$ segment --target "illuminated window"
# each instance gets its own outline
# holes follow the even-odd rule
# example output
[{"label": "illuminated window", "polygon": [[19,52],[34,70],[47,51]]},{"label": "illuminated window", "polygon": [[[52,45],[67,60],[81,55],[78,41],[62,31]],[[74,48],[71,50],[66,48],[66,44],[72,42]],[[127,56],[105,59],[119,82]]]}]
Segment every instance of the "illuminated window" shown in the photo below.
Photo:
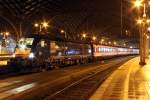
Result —
[{"label": "illuminated window", "polygon": [[45,45],[45,41],[41,41],[41,47],[44,47]]}]

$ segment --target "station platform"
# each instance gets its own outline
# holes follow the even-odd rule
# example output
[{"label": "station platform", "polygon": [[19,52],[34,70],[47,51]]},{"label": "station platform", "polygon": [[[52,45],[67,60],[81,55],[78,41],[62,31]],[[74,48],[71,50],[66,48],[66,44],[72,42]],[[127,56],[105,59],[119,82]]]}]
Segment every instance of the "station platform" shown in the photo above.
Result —
[{"label": "station platform", "polygon": [[144,66],[140,66],[139,63],[139,57],[135,57],[137,58],[134,58],[125,63],[112,73],[103,83],[90,98],[90,100],[150,100],[150,58],[146,60],[146,63],[148,63]]}]

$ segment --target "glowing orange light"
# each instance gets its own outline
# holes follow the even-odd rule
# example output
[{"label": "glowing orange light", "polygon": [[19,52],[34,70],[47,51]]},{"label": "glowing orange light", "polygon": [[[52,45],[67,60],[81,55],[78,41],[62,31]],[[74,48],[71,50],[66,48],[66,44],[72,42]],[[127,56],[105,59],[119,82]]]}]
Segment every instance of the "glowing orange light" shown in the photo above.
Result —
[{"label": "glowing orange light", "polygon": [[138,19],[137,22],[137,24],[141,24],[143,20],[142,19]]},{"label": "glowing orange light", "polygon": [[147,34],[146,37],[148,40],[150,38]]},{"label": "glowing orange light", "polygon": [[150,20],[148,19],[145,21],[148,23],[150,23]]},{"label": "glowing orange light", "polygon": [[48,22],[43,22],[42,24],[44,28],[47,28],[48,26]]},{"label": "glowing orange light", "polygon": [[85,33],[81,35],[83,36],[81,37],[86,38],[87,35]]},{"label": "glowing orange light", "polygon": [[96,40],[96,37],[94,36],[93,35],[92,40]]},{"label": "glowing orange light", "polygon": [[150,27],[148,27],[147,30],[150,31]]},{"label": "glowing orange light", "polygon": [[62,30],[59,32],[63,33],[66,31]]},{"label": "glowing orange light", "polygon": [[37,27],[40,25],[36,23],[35,22],[34,26]]},{"label": "glowing orange light", "polygon": [[142,6],[142,4],[143,0],[137,0],[134,2],[134,6],[138,8]]},{"label": "glowing orange light", "polygon": [[114,45],[118,44],[116,43],[118,42],[114,41]]},{"label": "glowing orange light", "polygon": [[8,32],[6,32],[5,35],[7,36],[11,33]]}]

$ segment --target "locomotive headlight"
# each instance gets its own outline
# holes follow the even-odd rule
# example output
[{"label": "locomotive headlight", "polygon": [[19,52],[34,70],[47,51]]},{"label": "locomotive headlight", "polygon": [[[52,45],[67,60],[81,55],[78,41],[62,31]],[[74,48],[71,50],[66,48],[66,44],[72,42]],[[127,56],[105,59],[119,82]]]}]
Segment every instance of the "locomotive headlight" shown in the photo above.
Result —
[{"label": "locomotive headlight", "polygon": [[35,57],[34,53],[30,53],[29,56],[30,59],[33,59]]},{"label": "locomotive headlight", "polygon": [[14,54],[11,56],[15,58],[17,56]]}]

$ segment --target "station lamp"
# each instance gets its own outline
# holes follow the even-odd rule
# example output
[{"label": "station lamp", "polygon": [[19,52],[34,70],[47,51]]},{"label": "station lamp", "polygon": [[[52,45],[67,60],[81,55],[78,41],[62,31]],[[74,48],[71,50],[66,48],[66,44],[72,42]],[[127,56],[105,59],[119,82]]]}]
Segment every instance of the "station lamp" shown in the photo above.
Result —
[{"label": "station lamp", "polygon": [[[141,11],[140,14],[138,10],[138,17],[141,18],[137,20],[137,24],[141,25],[143,26],[138,28],[140,28],[140,52],[141,50],[140,56],[140,60],[139,64],[141,65],[145,65],[146,64],[145,59],[146,54],[145,53],[146,49],[145,44],[146,43],[144,33],[145,35],[145,29],[148,30],[150,29],[147,29],[147,25],[149,25],[150,21],[148,18],[147,20],[146,11],[146,7],[147,9],[146,5],[150,3],[148,2],[149,3],[145,2],[149,0],[137,0],[134,2],[134,6],[138,8],[139,11],[141,6],[143,11],[142,12],[142,18],[141,15]],[[130,48],[132,47],[131,45]]]},{"label": "station lamp", "polygon": [[146,37],[148,40],[150,38],[147,34]]},{"label": "station lamp", "polygon": [[59,46],[57,45],[56,44],[55,49],[59,49]]},{"label": "station lamp", "polygon": [[131,49],[134,47],[130,46]]},{"label": "station lamp", "polygon": [[108,42],[110,46],[111,42],[111,41]]},{"label": "station lamp", "polygon": [[35,22],[34,27],[38,28],[38,26],[40,30],[38,31],[42,31],[42,28],[46,28],[45,29],[50,25],[47,24],[49,23],[45,21],[41,23],[36,23]]},{"label": "station lamp", "polygon": [[35,27],[39,27],[39,24],[35,23],[34,25]]},{"label": "station lamp", "polygon": [[59,32],[64,33],[65,31],[63,29]]},{"label": "station lamp", "polygon": [[148,27],[147,30],[150,31],[150,27]]},{"label": "station lamp", "polygon": [[101,42],[104,42],[106,40],[102,39],[101,38]]},{"label": "station lamp", "polygon": [[125,42],[123,45],[126,46]]},{"label": "station lamp", "polygon": [[138,8],[142,6],[142,4],[143,0],[137,0],[134,2],[134,6]]},{"label": "station lamp", "polygon": [[82,35],[83,38],[86,38],[87,35],[84,33]]},{"label": "station lamp", "polygon": [[137,24],[142,24],[143,19],[142,21],[142,19],[138,19],[137,22]]},{"label": "station lamp", "polygon": [[42,25],[45,29],[46,28],[48,27],[48,22],[43,22]]},{"label": "station lamp", "polygon": [[148,18],[146,21],[149,25],[150,21]]},{"label": "station lamp", "polygon": [[116,45],[117,45],[117,42],[115,40],[113,44]]},{"label": "station lamp", "polygon": [[11,33],[7,32],[5,34],[6,36],[10,36],[8,35]]},{"label": "station lamp", "polygon": [[102,38],[99,43],[102,44],[105,42],[104,38],[103,40]]},{"label": "station lamp", "polygon": [[96,39],[95,35],[94,37],[93,35],[92,40],[95,41]]}]

